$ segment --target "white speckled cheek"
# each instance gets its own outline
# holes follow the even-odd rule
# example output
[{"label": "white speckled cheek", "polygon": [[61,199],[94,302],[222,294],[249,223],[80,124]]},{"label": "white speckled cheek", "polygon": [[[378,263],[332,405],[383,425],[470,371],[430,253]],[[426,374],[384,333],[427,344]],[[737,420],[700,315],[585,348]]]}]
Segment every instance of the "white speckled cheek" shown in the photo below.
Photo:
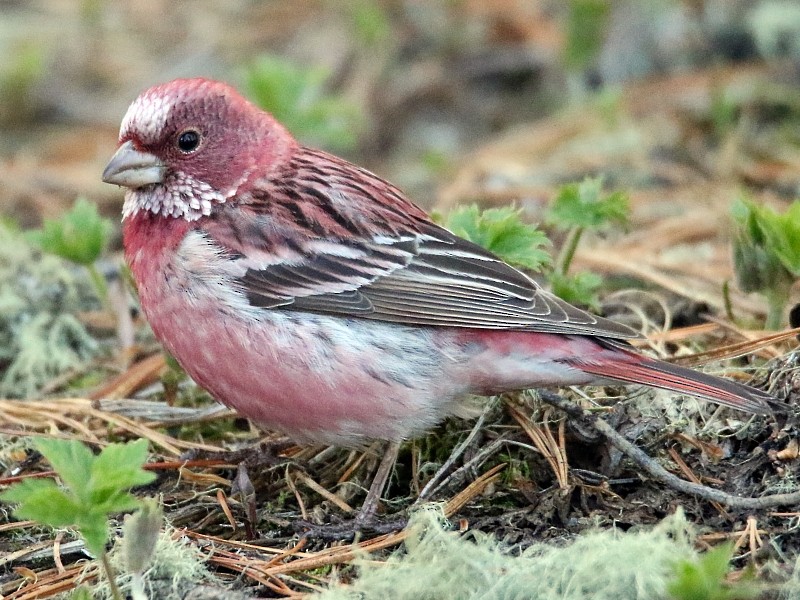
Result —
[{"label": "white speckled cheek", "polygon": [[133,130],[137,131],[141,138],[146,138],[141,141],[155,140],[163,129],[174,102],[161,95],[145,94],[137,98],[130,106],[123,119],[120,130],[121,138]]}]

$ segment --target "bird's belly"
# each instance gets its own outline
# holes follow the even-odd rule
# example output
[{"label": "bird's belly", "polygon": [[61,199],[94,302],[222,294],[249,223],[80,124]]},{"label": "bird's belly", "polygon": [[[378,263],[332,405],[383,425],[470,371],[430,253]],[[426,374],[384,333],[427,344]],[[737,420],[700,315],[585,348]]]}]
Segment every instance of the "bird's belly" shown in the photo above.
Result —
[{"label": "bird's belly", "polygon": [[263,426],[280,430],[299,441],[353,445],[369,439],[402,439],[424,431],[452,412],[456,398],[462,396],[467,387],[444,376],[450,360],[434,342],[432,331],[407,328],[382,323],[284,311],[264,311],[262,318],[244,320],[212,308],[194,311],[192,320],[175,318],[176,311],[163,312],[164,303],[146,312],[158,337],[198,384],[210,391],[216,398]]}]

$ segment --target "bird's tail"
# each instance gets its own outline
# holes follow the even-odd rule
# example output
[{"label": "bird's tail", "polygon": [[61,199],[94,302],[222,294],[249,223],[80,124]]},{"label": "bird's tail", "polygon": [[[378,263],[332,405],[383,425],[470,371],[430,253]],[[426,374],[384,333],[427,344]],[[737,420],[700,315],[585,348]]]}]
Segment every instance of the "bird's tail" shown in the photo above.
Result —
[{"label": "bird's tail", "polygon": [[768,393],[746,385],[673,364],[643,356],[615,346],[615,350],[621,350],[627,354],[629,361],[618,360],[605,362],[581,362],[580,368],[584,371],[605,378],[628,383],[642,384],[658,388],[685,393],[737,409],[756,414],[769,414],[781,410],[777,399]]}]

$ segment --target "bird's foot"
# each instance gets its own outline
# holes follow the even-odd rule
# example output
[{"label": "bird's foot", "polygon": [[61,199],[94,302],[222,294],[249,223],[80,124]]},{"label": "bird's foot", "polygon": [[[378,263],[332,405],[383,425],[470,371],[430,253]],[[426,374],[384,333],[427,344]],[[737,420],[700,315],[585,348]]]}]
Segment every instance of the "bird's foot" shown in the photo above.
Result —
[{"label": "bird's foot", "polygon": [[259,443],[258,445],[236,450],[227,450],[217,452],[193,449],[181,454],[181,460],[220,460],[230,464],[237,465],[244,463],[247,467],[266,466],[272,466],[286,462],[286,458],[279,456],[281,452],[295,444],[284,439]]}]

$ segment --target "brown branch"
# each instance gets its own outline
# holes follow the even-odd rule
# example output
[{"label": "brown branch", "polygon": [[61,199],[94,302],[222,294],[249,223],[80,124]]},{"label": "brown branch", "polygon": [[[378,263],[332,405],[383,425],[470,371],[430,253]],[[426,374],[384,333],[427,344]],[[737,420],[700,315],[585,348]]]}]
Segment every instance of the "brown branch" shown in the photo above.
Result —
[{"label": "brown branch", "polygon": [[667,471],[643,451],[627,440],[602,419],[571,402],[552,392],[540,390],[539,395],[543,401],[561,410],[570,416],[582,422],[600,433],[615,447],[632,460],[654,479],[677,491],[709,501],[718,502],[734,509],[745,510],[756,510],[788,505],[797,505],[800,501],[800,492],[776,494],[760,497],[741,497],[700,484],[686,481]]}]

